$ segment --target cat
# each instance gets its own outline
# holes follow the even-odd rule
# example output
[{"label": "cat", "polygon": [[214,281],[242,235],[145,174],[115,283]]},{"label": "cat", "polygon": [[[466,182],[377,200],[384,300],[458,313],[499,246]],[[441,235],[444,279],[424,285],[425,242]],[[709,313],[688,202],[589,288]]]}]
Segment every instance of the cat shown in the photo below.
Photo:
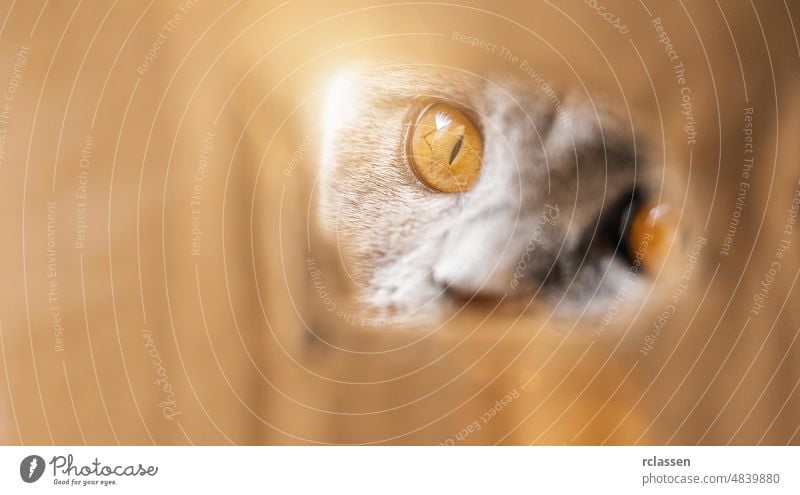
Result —
[{"label": "cat", "polygon": [[[364,303],[377,308],[392,307],[412,322],[416,313],[435,312],[449,293],[465,297],[548,296],[564,306],[586,304],[601,307],[626,283],[639,282],[620,228],[645,186],[636,182],[646,168],[641,137],[637,146],[634,133],[600,103],[567,101],[556,109],[520,81],[505,82],[453,70],[405,65],[383,65],[340,75],[331,86],[322,135],[319,212],[322,225],[335,239],[352,266],[348,272],[363,290]],[[419,110],[420,103],[437,99],[456,102],[479,116],[484,142],[483,161],[476,187],[457,195],[430,190],[414,176],[403,149],[409,126],[409,108]],[[635,288],[628,288],[633,305]]]}]

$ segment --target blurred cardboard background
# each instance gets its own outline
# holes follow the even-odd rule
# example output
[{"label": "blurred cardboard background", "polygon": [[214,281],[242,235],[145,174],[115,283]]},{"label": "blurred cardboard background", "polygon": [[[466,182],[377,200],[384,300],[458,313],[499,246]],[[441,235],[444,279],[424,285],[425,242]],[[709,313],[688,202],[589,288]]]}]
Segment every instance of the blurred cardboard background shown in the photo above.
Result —
[{"label": "blurred cardboard background", "polygon": [[[760,315],[750,315],[753,299],[782,239],[793,194],[798,190],[799,51],[794,30],[800,11],[781,2],[570,2],[415,4],[372,2],[117,2],[113,1],[5,2],[0,7],[0,90],[5,90],[0,195],[3,229],[0,239],[0,439],[7,444],[445,443],[462,444],[729,443],[797,443],[800,424],[797,276],[800,266],[796,233]],[[520,74],[519,65],[452,39],[454,31],[500,44],[532,63],[557,87],[613,102],[652,142],[653,178],[675,195],[696,238],[708,239],[686,292],[647,356],[639,351],[677,285],[668,276],[644,308],[595,335],[596,322],[568,323],[475,308],[435,330],[358,329],[324,310],[309,275],[308,258],[318,260],[331,291],[346,292],[335,272],[336,253],[315,241],[309,215],[321,90],[335,71],[352,64],[389,60],[444,64],[487,74]],[[753,107],[757,163],[733,247],[727,256],[719,254],[740,184],[743,109]],[[695,145],[686,146],[679,84],[652,21],[659,17],[686,69],[699,134]],[[685,270],[687,259],[679,259],[674,272]],[[608,23],[608,12],[628,29]]]}]

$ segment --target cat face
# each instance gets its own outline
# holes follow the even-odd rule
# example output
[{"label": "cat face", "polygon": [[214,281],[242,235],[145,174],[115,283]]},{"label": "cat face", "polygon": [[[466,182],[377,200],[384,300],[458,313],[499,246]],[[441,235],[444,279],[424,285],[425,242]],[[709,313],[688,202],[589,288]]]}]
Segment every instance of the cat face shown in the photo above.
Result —
[{"label": "cat face", "polygon": [[[646,193],[637,179],[644,165],[642,147],[631,128],[600,103],[540,90],[533,85],[445,68],[387,65],[343,72],[332,84],[326,101],[318,210],[321,223],[342,254],[346,270],[356,286],[361,300],[371,308],[393,308],[421,316],[439,313],[444,307],[480,297],[531,303],[534,299],[581,311],[596,307],[623,289],[632,294],[644,284],[639,274],[641,259],[626,237],[629,222]],[[408,137],[432,102],[462,113],[477,127],[483,148],[479,175],[469,190],[442,193],[424,182],[414,170]]]}]

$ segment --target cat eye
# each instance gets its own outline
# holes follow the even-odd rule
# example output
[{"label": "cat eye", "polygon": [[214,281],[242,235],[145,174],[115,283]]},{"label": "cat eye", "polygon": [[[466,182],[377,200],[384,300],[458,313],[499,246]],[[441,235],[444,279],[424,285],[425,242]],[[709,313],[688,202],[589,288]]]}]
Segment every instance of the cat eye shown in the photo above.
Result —
[{"label": "cat eye", "polygon": [[656,273],[665,260],[671,242],[675,237],[677,221],[674,213],[667,203],[656,204],[652,202],[645,202],[630,208],[632,216],[625,236],[630,260],[641,260],[641,264],[647,272]]},{"label": "cat eye", "polygon": [[483,142],[478,129],[462,111],[451,105],[443,103],[435,103],[423,110],[415,124],[410,130],[407,143],[407,155],[415,175],[427,186],[441,192],[464,192],[469,190],[476,184],[482,164]]}]

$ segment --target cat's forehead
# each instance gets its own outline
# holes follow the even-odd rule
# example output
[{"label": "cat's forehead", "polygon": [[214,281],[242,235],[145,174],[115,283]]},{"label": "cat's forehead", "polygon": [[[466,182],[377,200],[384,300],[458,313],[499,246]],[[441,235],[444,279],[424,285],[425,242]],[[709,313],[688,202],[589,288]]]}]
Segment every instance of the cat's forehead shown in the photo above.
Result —
[{"label": "cat's forehead", "polygon": [[378,103],[391,103],[396,101],[423,98],[451,98],[468,102],[477,92],[481,92],[487,83],[486,79],[479,74],[456,68],[434,65],[384,64],[366,67],[351,67],[341,72],[334,83],[359,90],[362,97],[367,98]]},{"label": "cat's forehead", "polygon": [[[367,104],[376,110],[406,107],[413,102],[436,100],[447,102],[484,116],[491,113],[508,115],[510,119],[520,116],[510,116],[515,113],[538,115],[549,112],[556,108],[556,104],[547,102],[546,95],[517,78],[506,77],[501,73],[474,72],[458,68],[439,65],[384,64],[364,67],[351,67],[341,70],[330,84],[327,97],[329,101],[347,101],[355,107],[362,108]],[[518,126],[522,123],[516,118],[513,123]]]}]

